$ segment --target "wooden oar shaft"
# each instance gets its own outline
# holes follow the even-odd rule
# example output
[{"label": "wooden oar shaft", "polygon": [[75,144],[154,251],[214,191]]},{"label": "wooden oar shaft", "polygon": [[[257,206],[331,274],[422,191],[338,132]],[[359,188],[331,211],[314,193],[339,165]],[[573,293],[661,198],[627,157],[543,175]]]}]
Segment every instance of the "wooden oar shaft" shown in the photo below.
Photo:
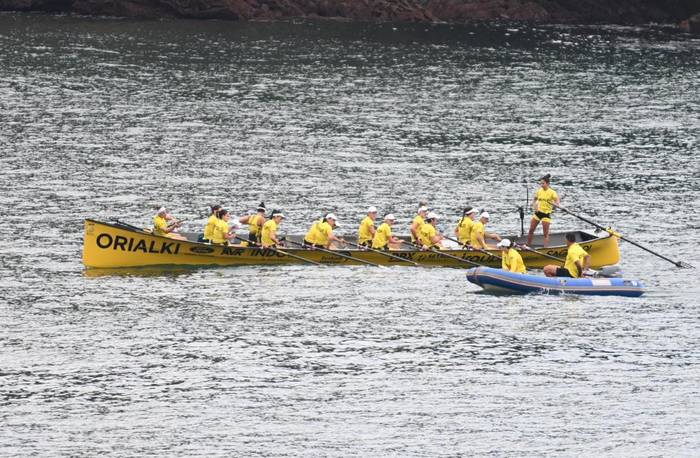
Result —
[{"label": "wooden oar shaft", "polygon": [[[685,263],[681,261],[675,261],[648,248],[640,244],[618,234],[613,234],[622,240],[623,240],[643,250],[677,266],[682,268],[687,267],[693,267],[692,265]],[[592,221],[556,204],[552,203],[553,206],[581,220],[609,233],[613,235],[610,230]]]},{"label": "wooden oar shaft", "polygon": [[[475,266],[479,266],[483,267],[484,265],[476,262],[461,258],[445,253],[444,253],[437,249],[431,247],[427,250],[434,253],[435,253],[441,256],[449,258],[469,264]],[[415,247],[421,248],[418,244],[414,243],[412,243]]]},{"label": "wooden oar shaft", "polygon": [[[483,249],[481,249],[469,246],[468,248],[471,250],[483,253],[496,258],[500,260],[502,259],[500,256],[489,252]],[[448,236],[443,236],[447,239],[457,243],[461,245],[466,248],[467,246],[463,244],[456,239],[452,238]]]},{"label": "wooden oar shaft", "polygon": [[561,263],[565,263],[565,259],[560,258],[555,256],[540,252],[535,249],[522,245],[517,245],[514,247],[518,248],[535,253],[546,258],[548,258],[557,261]]},{"label": "wooden oar shaft", "polygon": [[363,247],[357,244],[350,242],[345,242],[350,245],[358,248],[363,249],[363,248],[369,251],[378,253],[388,257],[391,258],[404,262],[412,264],[416,266],[419,266],[419,264],[413,261],[396,256],[386,252],[369,247]]},{"label": "wooden oar shaft", "polygon": [[[274,247],[266,247],[274,252],[275,252],[291,258],[297,259],[302,261],[308,263],[319,266],[322,266],[322,264],[316,262],[297,255],[292,254]],[[266,249],[263,247],[239,236],[234,234],[234,238],[248,243],[259,249]]]},{"label": "wooden oar shaft", "polygon": [[[350,260],[355,261],[375,267],[385,268],[386,267],[375,263],[354,257],[342,254],[335,251],[322,248],[315,246],[311,249],[315,249],[325,253],[343,258]],[[304,247],[305,245],[301,243],[290,240],[286,240],[295,245]]]}]

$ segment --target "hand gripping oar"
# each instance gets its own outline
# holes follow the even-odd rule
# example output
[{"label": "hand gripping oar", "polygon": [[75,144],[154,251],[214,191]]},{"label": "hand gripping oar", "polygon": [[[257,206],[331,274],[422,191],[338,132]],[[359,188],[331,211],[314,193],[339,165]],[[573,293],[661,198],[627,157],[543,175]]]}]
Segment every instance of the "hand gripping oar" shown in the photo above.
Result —
[{"label": "hand gripping oar", "polygon": [[355,261],[372,266],[386,269],[386,267],[375,263],[354,257],[342,254],[335,251],[322,248],[316,246],[312,247],[307,247],[306,245],[290,240],[285,240],[295,245],[302,247],[314,249],[336,256],[350,260]]},{"label": "hand gripping oar", "polygon": [[399,261],[409,263],[415,266],[419,266],[419,264],[413,261],[396,256],[386,252],[369,247],[363,246],[350,242],[345,242],[348,244],[357,248],[366,250],[384,255],[385,256],[395,259]]},{"label": "hand gripping oar", "polygon": [[495,254],[493,254],[488,251],[483,249],[477,248],[463,244],[456,239],[446,236],[442,236],[445,238],[452,241],[457,243],[467,249],[475,251],[480,252],[487,255],[492,256],[500,260],[502,259],[501,257]]},{"label": "hand gripping oar", "polygon": [[682,261],[675,261],[654,251],[624,237],[610,229],[607,229],[588,219],[574,213],[569,210],[554,203],[551,204],[555,207],[597,228],[607,232],[641,249],[650,253],[675,265],[680,268],[694,268],[694,266]]},{"label": "hand gripping oar", "polygon": [[[485,265],[478,263],[442,252],[439,250],[431,247],[426,251],[430,251],[439,255],[445,257],[459,261],[469,264],[473,266],[486,267]],[[410,243],[419,248],[423,248],[421,246],[415,243],[411,242],[406,243]]]},{"label": "hand gripping oar", "polygon": [[277,253],[311,264],[319,266],[322,266],[323,264],[307,259],[273,247],[268,247],[266,248],[234,234],[234,238],[235,238],[248,243],[259,249],[269,249]]}]

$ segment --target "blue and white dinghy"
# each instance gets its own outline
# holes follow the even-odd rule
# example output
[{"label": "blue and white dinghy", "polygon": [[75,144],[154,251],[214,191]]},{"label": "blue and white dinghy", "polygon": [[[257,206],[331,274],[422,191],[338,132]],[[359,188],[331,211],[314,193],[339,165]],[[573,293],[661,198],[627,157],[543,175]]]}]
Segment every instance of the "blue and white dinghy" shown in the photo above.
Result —
[{"label": "blue and white dinghy", "polygon": [[644,286],[642,282],[635,280],[630,280],[619,278],[584,278],[550,277],[509,272],[505,270],[485,267],[470,268],[466,274],[468,281],[481,287],[487,291],[516,294],[526,294],[530,293],[551,294],[610,295],[637,297],[642,296]]}]

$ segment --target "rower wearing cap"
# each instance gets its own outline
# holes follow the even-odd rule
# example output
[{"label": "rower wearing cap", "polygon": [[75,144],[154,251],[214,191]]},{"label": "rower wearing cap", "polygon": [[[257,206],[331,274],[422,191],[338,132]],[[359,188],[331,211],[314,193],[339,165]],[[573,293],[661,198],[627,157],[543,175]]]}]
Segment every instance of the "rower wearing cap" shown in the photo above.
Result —
[{"label": "rower wearing cap", "polygon": [[591,257],[576,241],[576,233],[568,232],[565,236],[568,249],[564,267],[560,267],[555,265],[546,265],[543,270],[547,277],[563,277],[580,278],[586,270],[590,268]]},{"label": "rower wearing cap", "polygon": [[217,213],[218,221],[213,231],[211,240],[212,244],[225,245],[230,245],[230,240],[235,239],[235,230],[240,226],[235,223],[229,224],[230,218],[230,213],[224,209],[220,209]]},{"label": "rower wearing cap", "polygon": [[263,226],[261,232],[261,243],[264,248],[281,246],[282,244],[277,237],[277,232],[278,228],[285,216],[280,210],[273,210],[270,220],[266,221]]},{"label": "rower wearing cap", "polygon": [[337,237],[333,234],[333,229],[339,226],[337,218],[333,213],[329,213],[322,219],[315,222],[304,237],[304,245],[311,247],[324,248],[331,248],[331,243],[335,241],[345,243],[345,241]]},{"label": "rower wearing cap", "polygon": [[478,209],[473,207],[468,207],[464,210],[463,215],[454,231],[458,239],[459,243],[465,246],[471,242],[471,235],[474,224],[475,224],[474,219],[478,213]]},{"label": "rower wearing cap", "polygon": [[421,203],[416,216],[414,218],[410,227],[411,241],[415,243],[419,238],[420,229],[425,222],[425,218],[428,212],[427,206],[423,203]]},{"label": "rower wearing cap", "polygon": [[501,250],[502,265],[502,269],[510,272],[514,272],[523,274],[527,271],[525,265],[519,252],[514,247],[511,241],[507,238],[502,240],[495,246]]},{"label": "rower wearing cap", "polygon": [[433,248],[433,247],[442,248],[441,243],[443,236],[438,233],[437,228],[437,219],[438,217],[435,213],[431,212],[426,215],[425,223],[421,227],[418,235],[419,242],[423,249],[427,250]]},{"label": "rower wearing cap", "polygon": [[177,240],[186,240],[186,237],[176,233],[175,231],[181,224],[181,223],[168,214],[165,207],[160,207],[154,217],[153,221],[154,225],[153,230],[154,235],[162,236]]},{"label": "rower wearing cap", "polygon": [[392,235],[391,227],[395,222],[396,219],[393,214],[387,214],[384,219],[384,222],[377,228],[372,241],[372,248],[375,249],[384,250],[395,249],[402,241]]},{"label": "rower wearing cap", "polygon": [[479,249],[494,249],[486,243],[485,238],[501,241],[501,237],[494,233],[485,232],[485,227],[489,220],[490,215],[484,210],[479,217],[479,221],[475,222],[471,234],[471,247]]},{"label": "rower wearing cap", "polygon": [[373,206],[368,208],[367,215],[360,224],[358,231],[358,245],[365,247],[371,246],[374,236],[376,232],[375,226],[375,222],[377,214],[377,208]]},{"label": "rower wearing cap", "polygon": [[206,243],[211,243],[211,238],[215,227],[218,221],[217,213],[221,209],[221,205],[215,205],[211,207],[211,212],[204,230],[202,237],[199,241]]},{"label": "rower wearing cap", "polygon": [[260,244],[261,240],[261,230],[266,220],[265,216],[266,208],[264,202],[261,202],[257,208],[257,213],[252,215],[248,215],[240,218],[239,221],[242,224],[249,224],[249,233],[248,238],[251,243],[256,244]]},{"label": "rower wearing cap", "polygon": [[531,223],[529,228],[527,244],[531,246],[533,235],[540,221],[542,222],[542,226],[544,238],[543,246],[547,248],[549,241],[549,233],[551,221],[551,216],[554,208],[553,204],[560,206],[560,199],[555,190],[550,187],[551,174],[548,174],[540,178],[540,187],[537,191],[532,202],[532,206],[534,213],[531,219]]}]

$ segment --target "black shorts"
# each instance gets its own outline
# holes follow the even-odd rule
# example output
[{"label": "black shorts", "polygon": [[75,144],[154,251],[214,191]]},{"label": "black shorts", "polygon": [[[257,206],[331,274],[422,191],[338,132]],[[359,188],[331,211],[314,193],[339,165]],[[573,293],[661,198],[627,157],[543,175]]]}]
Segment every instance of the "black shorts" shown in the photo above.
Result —
[{"label": "black shorts", "polygon": [[566,269],[562,267],[557,267],[557,268],[555,276],[558,277],[564,277],[573,278],[569,271]]},{"label": "black shorts", "polygon": [[388,251],[389,247],[389,245],[387,244],[383,246],[378,248],[374,248],[372,249],[384,251]]},{"label": "black shorts", "polygon": [[309,248],[324,248],[323,246],[314,244],[304,239],[303,242],[303,246]]},{"label": "black shorts", "polygon": [[364,247],[371,248],[371,241],[367,241],[359,243],[358,244],[359,246]]},{"label": "black shorts", "polygon": [[539,221],[551,222],[551,213],[546,213],[538,211],[534,213],[534,218],[538,220]]},{"label": "black shorts", "polygon": [[251,242],[256,243],[260,243],[260,239],[258,235],[254,233],[250,232],[248,235],[248,240]]}]

